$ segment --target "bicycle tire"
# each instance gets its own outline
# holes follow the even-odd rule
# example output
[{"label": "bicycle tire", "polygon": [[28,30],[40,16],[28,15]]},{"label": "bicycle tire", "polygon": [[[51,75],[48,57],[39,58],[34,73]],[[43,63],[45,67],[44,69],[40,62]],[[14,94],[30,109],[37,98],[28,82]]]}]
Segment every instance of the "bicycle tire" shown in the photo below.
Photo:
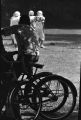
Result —
[{"label": "bicycle tire", "polygon": [[[62,118],[62,120],[68,117],[73,111],[76,104],[76,102],[77,92],[75,87],[72,82],[65,78],[61,76],[57,75],[52,75],[50,76],[45,77],[47,78],[42,79],[42,81],[38,84],[38,88],[41,89],[41,86],[45,84],[47,82],[53,79],[58,79],[58,80],[61,84],[65,84],[65,87],[67,84],[68,88],[69,89],[70,89],[72,93],[72,99],[73,99],[71,108],[70,109],[68,112],[69,113],[64,114],[64,115],[59,117],[58,115],[56,119],[56,116],[48,116],[48,115],[48,111],[46,115],[45,113],[41,111],[40,114],[40,116],[44,118],[45,119],[50,120],[48,119],[53,120],[61,120]],[[54,111],[54,115],[57,115],[55,113]],[[50,112],[49,112],[50,115],[52,113]],[[69,92],[68,95],[69,97]],[[63,106],[64,106],[64,105],[63,104]],[[52,110],[52,112],[53,112],[53,111]],[[56,110],[56,112],[57,112],[57,111]]]},{"label": "bicycle tire", "polygon": [[[13,89],[10,96],[10,103],[12,107],[12,109],[14,113],[15,119],[19,120],[23,120],[24,118],[21,118],[20,112],[19,103],[15,103],[14,97],[15,99],[16,95],[20,94],[18,92],[21,88],[21,86],[26,85],[26,84],[25,80],[24,82],[22,82]],[[38,90],[37,92],[38,96],[39,102],[38,110],[36,109],[37,110],[36,113],[36,115],[35,113],[31,113],[31,111],[29,107],[30,113],[28,111],[25,111],[29,113],[27,113],[26,114],[25,118],[26,117],[27,117],[27,114],[29,115],[33,115],[35,114],[35,115],[34,118],[26,118],[29,120],[32,119],[32,120],[36,120],[38,117],[41,107],[41,98],[39,92],[38,94]],[[29,106],[33,106],[31,105],[29,100],[26,100],[28,101],[24,104],[28,105],[29,103]],[[22,104],[23,106],[23,102],[22,100]],[[21,100],[21,99],[20,98],[20,100]],[[17,102],[18,102],[18,101],[17,100]],[[28,103],[27,104],[27,102],[28,102]],[[33,111],[33,110],[32,109],[32,111]],[[22,115],[22,117],[23,117],[23,116]],[[32,117],[33,117],[34,116],[32,116]]]},{"label": "bicycle tire", "polygon": [[[37,85],[41,83],[39,82],[42,82],[42,79],[50,75],[54,75],[50,72],[43,72],[39,73],[33,77],[33,81],[38,81],[36,80],[40,79],[38,82],[36,87],[40,85]],[[59,105],[59,106],[56,107],[58,108],[53,109],[53,113],[54,112],[61,108],[65,103],[67,99],[68,94],[68,90],[67,85],[64,84],[63,88],[64,86],[64,93],[65,93],[64,97],[62,101]],[[35,101],[35,97],[34,100],[32,101]],[[66,94],[67,92],[67,96]],[[51,110],[50,112],[52,112]],[[34,92],[35,92],[35,91],[34,90]]]}]

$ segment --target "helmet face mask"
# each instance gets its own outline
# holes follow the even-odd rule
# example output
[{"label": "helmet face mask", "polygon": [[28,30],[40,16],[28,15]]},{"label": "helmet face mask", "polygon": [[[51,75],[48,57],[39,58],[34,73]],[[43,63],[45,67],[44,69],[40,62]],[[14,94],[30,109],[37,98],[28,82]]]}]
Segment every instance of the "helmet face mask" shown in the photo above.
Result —
[{"label": "helmet face mask", "polygon": [[43,16],[43,12],[40,10],[38,11],[37,12],[37,16]]},{"label": "helmet face mask", "polygon": [[29,16],[34,16],[34,11],[32,10],[29,11]]}]

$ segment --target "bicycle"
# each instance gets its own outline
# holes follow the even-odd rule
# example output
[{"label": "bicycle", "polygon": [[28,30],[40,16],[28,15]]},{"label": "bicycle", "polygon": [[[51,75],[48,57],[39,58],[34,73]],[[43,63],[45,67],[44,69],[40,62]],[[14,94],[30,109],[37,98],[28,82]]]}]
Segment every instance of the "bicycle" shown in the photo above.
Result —
[{"label": "bicycle", "polygon": [[[32,110],[32,108],[31,108],[31,104],[28,103],[32,103],[30,102],[30,99],[27,98],[26,99],[21,90],[22,90],[21,88],[22,88],[23,85],[25,86],[27,83],[26,81],[23,81],[23,82],[22,81],[18,81],[17,77],[16,77],[16,74],[14,70],[14,64],[19,62],[20,63],[20,61],[9,61],[3,55],[1,55],[2,58],[10,67],[9,67],[10,69],[4,73],[3,73],[3,76],[6,75],[6,77],[8,77],[7,80],[4,79],[4,76],[3,79],[0,80],[0,91],[2,91],[3,92],[3,94],[0,93],[0,119],[2,116],[3,113],[2,113],[2,109],[4,105],[6,105],[6,101],[10,102],[10,99],[12,99],[11,94],[13,93],[13,95],[15,90],[18,90],[18,88],[20,88],[19,91],[20,93],[17,94],[18,95],[18,98],[15,97],[15,95],[13,99],[16,101],[16,99],[18,100],[19,97],[20,97],[20,101],[21,101],[21,103],[23,103],[23,101],[25,101],[25,105],[27,105],[28,107],[30,107],[31,110],[32,110],[33,113],[31,113],[33,116],[30,116],[30,117],[33,117],[34,120],[37,119],[41,107],[41,99],[38,93],[40,93],[38,91],[36,93],[37,94],[37,101],[36,102],[38,102],[39,106],[35,110]],[[14,117],[15,117],[15,119],[19,119],[19,120],[22,120],[22,116],[16,116],[16,111],[14,111],[14,108],[15,106],[14,107],[12,107],[12,110],[15,116]],[[10,53],[11,56],[13,56],[14,54],[18,54],[15,52]],[[28,114],[26,114],[26,117],[29,117],[29,115]],[[18,107],[19,108],[19,106],[16,106],[16,108]],[[30,86],[32,86],[32,82]],[[28,88],[30,89],[28,85]],[[14,98],[16,98],[15,100]],[[23,98],[21,99],[21,98]],[[23,91],[24,92],[24,91]],[[14,105],[15,105],[15,104]],[[28,108],[27,108],[28,109]],[[29,110],[28,111],[29,111]]]},{"label": "bicycle", "polygon": [[[41,98],[40,94],[38,94],[38,92],[39,91],[38,89],[35,93],[34,90],[35,86],[36,86],[38,85],[34,83],[37,81],[34,81],[33,76],[36,77],[34,76],[39,77],[41,74],[43,78],[44,77],[48,75],[48,74],[50,75],[52,74],[48,72],[44,72],[36,74],[37,69],[40,69],[44,66],[40,64],[32,64],[32,66],[36,68],[34,75],[30,78],[32,79],[27,80],[29,79],[23,80],[25,73],[24,75],[24,71],[26,73],[24,69],[26,68],[23,68],[23,72],[21,80],[20,79],[21,84],[23,84],[22,86],[18,86],[15,88],[13,90],[10,95],[10,99],[9,100],[12,107],[15,115],[16,117],[16,118],[20,119],[21,114],[23,116],[24,116],[24,112],[20,112],[23,111],[24,107],[23,109],[23,104],[26,108],[25,107],[25,111],[27,107],[26,106],[26,102],[30,105],[32,109],[36,111],[41,108],[41,101],[42,101]],[[33,100],[31,99],[34,98],[35,98],[34,96],[36,95],[36,98],[37,99]],[[39,98],[40,101],[37,102],[37,100]],[[22,61],[21,64],[22,64],[24,65]],[[37,118],[38,114],[37,115],[35,119]],[[37,98],[37,94],[38,96],[38,98]],[[16,99],[17,96],[17,101]],[[24,83],[25,81],[25,85]],[[40,106],[38,106],[39,104]],[[34,106],[36,107],[33,107]]]},{"label": "bicycle", "polygon": [[[44,66],[40,64],[32,64],[33,67],[36,67],[35,73],[31,76],[30,80],[28,80],[28,84],[29,83],[26,87],[25,85],[25,94],[23,94],[28,96],[26,97],[30,97],[31,95],[31,106],[34,110],[35,109],[37,105],[36,104],[36,96],[37,88],[39,92],[40,90],[40,95],[42,98],[42,106],[43,106],[41,110],[40,115],[42,117],[46,119],[57,120],[64,119],[69,116],[72,112],[76,104],[76,100],[77,92],[75,86],[67,79],[57,75],[55,75],[50,72],[43,72],[36,74],[38,68],[42,68]],[[59,109],[63,109],[64,105],[66,106],[68,99],[67,101],[69,94],[69,89],[70,91],[70,95],[72,92],[72,102],[71,106],[68,110],[67,113],[63,113],[58,116],[58,114],[57,114],[59,110],[61,111],[63,111]],[[58,100],[59,102],[59,98],[61,98],[62,97],[62,98],[56,107],[54,106],[53,105],[50,109],[44,108],[44,106],[47,107],[49,106],[47,104],[49,103],[50,106],[50,103],[55,104]],[[53,82],[56,83],[56,88],[54,85],[55,90],[51,90],[51,80],[53,81],[52,83],[53,85]],[[30,95],[27,95],[27,92],[28,90],[27,86],[30,86],[31,82],[32,80],[32,88],[28,91],[30,91]],[[24,75],[27,73],[23,73],[21,80],[22,82],[24,79]],[[15,94],[17,94],[18,89],[17,91],[16,89]],[[20,117],[19,113],[15,112],[17,113],[17,117],[19,115]],[[32,95],[32,90],[34,95],[33,97]],[[12,105],[13,107],[14,105],[14,101]],[[55,116],[51,115],[54,113]],[[26,82],[27,80],[29,78],[26,78]],[[15,95],[12,94],[12,96],[15,96]],[[16,111],[16,108],[13,109]],[[11,97],[13,98],[15,97]],[[45,106],[46,104],[47,106]]]}]

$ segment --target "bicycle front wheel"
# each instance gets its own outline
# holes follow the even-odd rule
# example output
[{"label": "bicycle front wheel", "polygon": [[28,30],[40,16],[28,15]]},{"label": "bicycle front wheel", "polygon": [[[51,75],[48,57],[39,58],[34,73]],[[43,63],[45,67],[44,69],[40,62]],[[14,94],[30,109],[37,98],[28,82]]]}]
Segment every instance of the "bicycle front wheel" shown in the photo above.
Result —
[{"label": "bicycle front wheel", "polygon": [[25,95],[24,92],[26,84],[26,82],[22,82],[22,83],[15,87],[11,93],[11,97],[10,100],[14,114],[15,118],[19,120],[25,120],[23,119],[30,120],[36,120],[39,114],[41,107],[41,98],[39,93],[37,91],[37,96],[36,103],[40,104],[38,105],[39,106],[35,108],[37,109],[33,109],[33,105],[31,97],[32,92],[28,94],[31,94],[29,95]]}]

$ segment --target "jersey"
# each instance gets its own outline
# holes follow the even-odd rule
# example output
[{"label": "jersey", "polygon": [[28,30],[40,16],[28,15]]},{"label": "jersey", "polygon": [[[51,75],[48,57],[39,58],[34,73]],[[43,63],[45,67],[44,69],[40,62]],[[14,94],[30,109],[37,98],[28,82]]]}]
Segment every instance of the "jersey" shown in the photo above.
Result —
[{"label": "jersey", "polygon": [[36,18],[37,17],[33,16],[28,17],[30,18],[31,28],[32,26],[35,30],[36,26]]},{"label": "jersey", "polygon": [[20,17],[13,17],[15,16],[11,17],[10,22],[10,26],[17,25],[18,25],[18,23],[20,19]]}]

